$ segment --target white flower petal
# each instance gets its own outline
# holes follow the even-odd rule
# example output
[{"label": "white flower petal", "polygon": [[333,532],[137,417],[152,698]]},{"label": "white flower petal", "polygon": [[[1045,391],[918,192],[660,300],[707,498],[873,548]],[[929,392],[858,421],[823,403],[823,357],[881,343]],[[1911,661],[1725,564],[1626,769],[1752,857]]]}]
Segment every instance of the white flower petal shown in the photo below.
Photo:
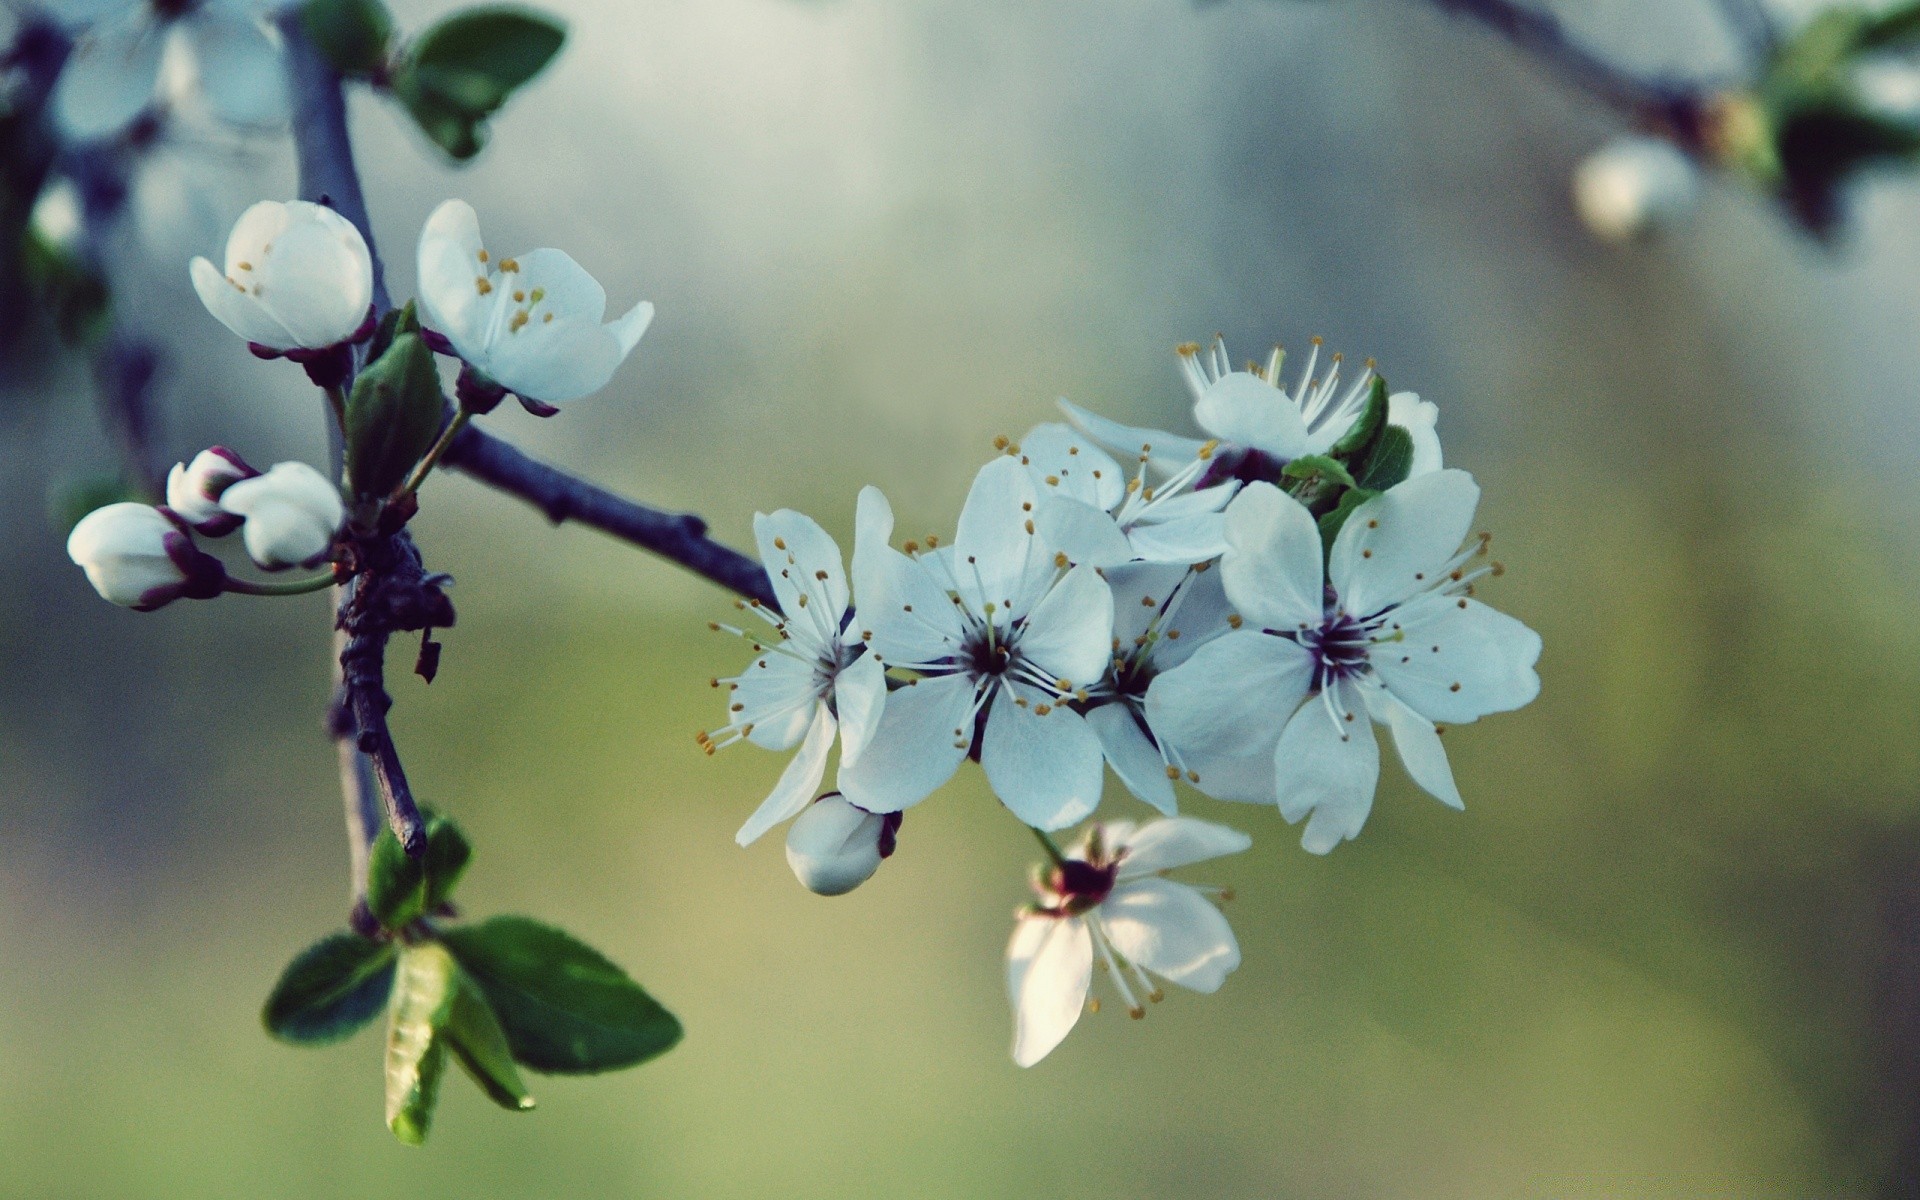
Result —
[{"label": "white flower petal", "polygon": [[489,354],[473,364],[515,395],[556,405],[583,398],[605,388],[625,358],[618,337],[595,319],[556,319],[550,323],[535,319],[515,330],[510,327],[492,344]]},{"label": "white flower petal", "polygon": [[655,313],[654,306],[649,302],[643,301],[636,304],[622,316],[605,326],[614,336],[623,359],[630,354],[651,324]]},{"label": "white flower petal", "polygon": [[1433,723],[1417,714],[1374,679],[1357,682],[1371,717],[1390,727],[1399,756],[1409,776],[1424,790],[1452,808],[1463,809],[1464,803],[1457,789],[1441,739]]},{"label": "white flower petal", "polygon": [[885,663],[907,665],[931,663],[959,652],[965,635],[953,602],[922,562],[884,545],[856,550],[854,590],[860,601],[858,634]]},{"label": "white flower petal", "polygon": [[1135,558],[1136,552],[1127,535],[1109,513],[1070,496],[1054,494],[1039,496],[1033,516],[1038,532],[1048,546],[1065,554],[1072,562],[1098,568],[1111,568]]},{"label": "white flower petal", "polygon": [[[352,225],[325,207],[296,201],[287,204],[293,218],[262,253],[253,270],[253,297],[306,348],[322,348],[348,340],[367,319],[371,295],[371,262],[363,241]],[[236,281],[248,282],[245,274],[234,274]]]},{"label": "white flower petal", "polygon": [[1125,493],[1125,477],[1118,463],[1087,436],[1061,423],[1047,423],[1034,427],[1019,442],[1019,455],[1026,461],[1036,487],[1042,496],[1054,495],[1067,497],[1101,510],[1109,510],[1119,503]]},{"label": "white flower petal", "polygon": [[1099,682],[1110,662],[1114,620],[1113,598],[1107,584],[1091,566],[1072,567],[1032,610],[1017,641],[1018,655],[1054,680],[1064,679],[1078,688]]},{"label": "white flower petal", "polygon": [[1200,513],[1191,516],[1151,522],[1139,522],[1130,526],[1127,532],[1133,555],[1147,562],[1189,564],[1202,563],[1221,556],[1227,549],[1225,517],[1218,513]]},{"label": "white flower petal", "polygon": [[1101,742],[1082,716],[1066,706],[1050,703],[1036,690],[1003,685],[992,702],[982,743],[981,762],[991,786],[1004,805],[1026,824],[1049,832],[1072,825],[1088,817],[1098,805],[1104,781]]},{"label": "white flower petal", "polygon": [[1129,704],[1114,702],[1095,707],[1085,715],[1085,720],[1098,737],[1107,762],[1132,794],[1164,814],[1171,815],[1177,811],[1176,791],[1167,775],[1165,763]]},{"label": "white flower petal", "polygon": [[899,812],[925,798],[950,779],[971,746],[975,686],[962,674],[925,678],[890,692],[875,732],[855,762],[841,765],[837,784],[851,802],[873,813]]},{"label": "white flower petal", "polygon": [[1406,604],[1389,614],[1384,630],[1400,635],[1400,640],[1375,644],[1368,657],[1386,687],[1424,718],[1445,723],[1466,723],[1488,714],[1514,710],[1533,701],[1541,685],[1535,667],[1542,647],[1539,635],[1519,621],[1474,599],[1435,595]]},{"label": "white flower petal", "polygon": [[888,693],[885,669],[878,657],[869,652],[862,654],[839,672],[834,685],[834,700],[841,723],[841,761],[843,766],[855,763],[874,734],[883,713]]},{"label": "white flower petal", "polygon": [[884,819],[856,807],[837,795],[827,795],[804,808],[789,830],[785,852],[790,866],[803,885],[818,895],[844,895],[872,877],[883,860],[878,847],[884,828]]},{"label": "white flower petal", "polygon": [[752,725],[747,739],[766,750],[781,751],[790,749],[805,735],[821,692],[814,665],[799,658],[770,648],[751,662],[740,674],[734,687],[728,694],[730,704],[740,706],[729,713],[736,723]]},{"label": "white flower petal", "polygon": [[849,604],[849,592],[839,545],[814,519],[793,510],[781,509],[770,515],[755,513],[753,528],[760,558],[770,578],[781,611],[793,633],[824,645],[836,642],[841,621]]},{"label": "white flower petal", "polygon": [[736,834],[736,842],[743,847],[750,844],[775,825],[797,815],[814,799],[824,774],[826,761],[836,733],[835,719],[824,703],[816,703],[806,735],[799,751],[787,765],[773,790]]},{"label": "white flower petal", "polygon": [[1215,437],[1235,445],[1253,448],[1283,459],[1292,459],[1309,452],[1309,435],[1299,408],[1284,391],[1248,372],[1231,372],[1211,383],[1195,402],[1194,415],[1199,424]]},{"label": "white flower petal", "polygon": [[298,340],[251,296],[232,283],[205,257],[195,257],[190,264],[190,275],[196,291],[208,311],[232,332],[246,341],[278,350],[290,349],[298,345]]},{"label": "white flower petal", "polygon": [[[1164,672],[1184,662],[1209,641],[1230,631],[1228,620],[1232,610],[1225,594],[1221,572],[1217,568],[1193,573],[1184,587],[1178,608],[1170,620],[1162,622],[1161,639],[1154,651],[1153,662],[1158,670]],[[1116,614],[1121,605],[1116,598]]]},{"label": "white flower petal", "polygon": [[1147,693],[1146,714],[1154,735],[1183,754],[1240,755],[1275,738],[1309,690],[1312,678],[1312,655],[1292,641],[1245,628],[1211,640],[1183,664],[1154,678]]},{"label": "white flower petal", "polygon": [[1266,741],[1248,744],[1246,753],[1230,755],[1191,753],[1185,755],[1185,767],[1200,777],[1192,785],[1216,800],[1273,805],[1277,801],[1273,753],[1280,731],[1277,727]]},{"label": "white flower petal", "polygon": [[263,130],[285,126],[291,113],[281,53],[255,17],[245,11],[210,2],[179,21],[179,27],[189,40],[199,89],[214,115],[229,123]]},{"label": "white flower petal", "polygon": [[1008,987],[1017,1022],[1012,1054],[1018,1066],[1030,1067],[1050,1053],[1069,1033],[1080,1017],[1091,981],[1092,958],[1091,935],[1081,919],[1031,916],[1019,919],[1008,949]]},{"label": "white flower petal", "polygon": [[337,487],[317,470],[301,462],[278,463],[261,475],[237,481],[226,488],[218,501],[224,510],[244,518],[242,532],[245,549],[256,564],[268,570],[316,564],[329,553],[334,536],[345,519],[344,505]]},{"label": "white flower petal", "polygon": [[1378,749],[1367,712],[1351,685],[1342,684],[1336,692],[1338,715],[1329,712],[1323,697],[1316,695],[1298,709],[1283,731],[1274,751],[1277,793],[1281,814],[1291,823],[1311,814],[1302,839],[1303,848],[1320,855],[1359,833],[1371,808],[1379,772]]},{"label": "white flower petal", "polygon": [[421,319],[427,327],[448,337],[463,355],[482,353],[484,325],[495,304],[477,289],[477,281],[485,277],[490,267],[480,259],[483,248],[476,212],[462,200],[447,200],[436,208],[424,226],[417,251],[418,295]]},{"label": "white flower petal", "polygon": [[1142,454],[1148,455],[1150,463],[1155,469],[1171,473],[1194,459],[1205,445],[1204,441],[1179,436],[1159,430],[1123,425],[1079,407],[1061,398],[1057,403],[1073,425],[1115,454],[1129,470]]},{"label": "white flower petal", "polygon": [[1414,453],[1409,472],[1409,478],[1441,470],[1444,464],[1441,444],[1436,429],[1439,407],[1411,392],[1401,392],[1389,396],[1388,422],[1407,430],[1413,441]]},{"label": "white flower petal", "polygon": [[1148,823],[1123,843],[1128,851],[1117,872],[1120,880],[1136,879],[1203,861],[1245,851],[1253,842],[1247,834],[1222,825],[1189,817],[1172,817]]},{"label": "white flower petal", "polygon": [[[1112,596],[1114,619],[1112,633],[1124,650],[1130,649],[1133,642],[1148,630],[1190,571],[1186,565],[1138,562],[1107,568],[1103,572]],[[1180,612],[1185,613],[1186,600],[1182,600]],[[1156,648],[1155,662],[1160,664],[1159,652]]]},{"label": "white flower petal", "polygon": [[977,612],[990,602],[1016,616],[1024,614],[1030,577],[1040,575],[1033,567],[1042,552],[1035,544],[1035,536],[1029,530],[1036,493],[1027,471],[1017,458],[1003,455],[984,465],[976,475],[959,518],[954,543],[953,569],[959,589]]},{"label": "white flower petal", "polygon": [[131,5],[100,23],[80,38],[58,77],[51,103],[55,119],[68,138],[83,142],[122,130],[153,100],[162,58],[171,30],[168,23],[158,20],[148,4]]},{"label": "white flower petal", "polygon": [[1464,470],[1444,469],[1407,480],[1357,507],[1342,527],[1329,555],[1328,574],[1343,610],[1354,617],[1366,617],[1433,585],[1442,567],[1455,555],[1468,533],[1479,498],[1479,487]]},{"label": "white flower petal", "polygon": [[1225,511],[1227,549],[1220,566],[1226,596],[1249,623],[1262,628],[1288,632],[1321,625],[1324,610],[1321,560],[1322,544],[1316,522],[1304,506],[1269,483],[1254,483],[1245,487]]},{"label": "white flower petal", "polygon": [[1240,950],[1224,915],[1195,889],[1166,879],[1146,878],[1119,884],[1098,909],[1098,920],[1115,950],[1129,960],[1177,984],[1204,993],[1216,992],[1240,962]]}]

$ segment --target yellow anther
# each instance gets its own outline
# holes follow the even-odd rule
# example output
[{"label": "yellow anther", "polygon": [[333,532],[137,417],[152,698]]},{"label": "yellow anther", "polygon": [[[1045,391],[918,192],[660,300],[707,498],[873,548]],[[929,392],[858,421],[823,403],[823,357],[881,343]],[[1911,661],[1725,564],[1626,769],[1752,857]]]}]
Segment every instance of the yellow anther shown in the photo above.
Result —
[{"label": "yellow anther", "polygon": [[477,258],[480,263],[485,264],[490,260],[490,254],[484,249],[477,251]]},{"label": "yellow anther", "polygon": [[239,261],[236,265],[239,270],[246,271],[251,271],[255,269],[251,263],[244,261]]},{"label": "yellow anther", "polygon": [[478,294],[484,296],[490,294],[493,288],[487,278],[483,276],[478,276],[475,281],[476,290]]},{"label": "yellow anther", "polygon": [[504,258],[500,261],[499,268],[502,272],[516,272],[521,268],[516,259],[510,258]]},{"label": "yellow anther", "polygon": [[544,288],[535,288],[532,293],[531,298],[534,304],[540,303],[544,298],[546,294]]},{"label": "yellow anther", "polygon": [[521,303],[525,301],[526,297],[526,293],[521,290],[515,290],[512,294],[512,298],[515,303]]},{"label": "yellow anther", "polygon": [[1230,614],[1228,617],[1228,623],[1231,628],[1236,630],[1242,627],[1244,621],[1239,614]]},{"label": "yellow anther", "polygon": [[523,310],[515,313],[509,323],[509,332],[516,332],[528,322],[529,318],[528,313]]}]

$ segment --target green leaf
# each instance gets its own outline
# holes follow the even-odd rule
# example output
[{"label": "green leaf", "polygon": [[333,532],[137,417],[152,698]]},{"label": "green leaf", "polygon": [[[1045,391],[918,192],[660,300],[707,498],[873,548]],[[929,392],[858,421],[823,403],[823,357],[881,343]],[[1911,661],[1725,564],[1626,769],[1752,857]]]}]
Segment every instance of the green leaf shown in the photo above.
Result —
[{"label": "green leaf", "polygon": [[592,1073],[635,1065],[669,1050],[682,1036],[681,1024],[616,965],[564,932],[525,917],[505,916],[445,933],[444,942],[485,993],[502,1026],[516,1061],[533,1069],[553,1073]]},{"label": "green leaf", "polygon": [[1344,492],[1336,506],[1320,518],[1318,523],[1324,551],[1329,553],[1338,534],[1354,510],[1367,501],[1377,496],[1379,492],[1356,486]]},{"label": "green leaf", "polygon": [[1390,405],[1387,384],[1383,378],[1376,376],[1365,408],[1353,426],[1332,447],[1330,453],[1337,458],[1352,461],[1369,449],[1379,433],[1386,425]]},{"label": "green leaf", "polygon": [[1410,472],[1414,455],[1414,443],[1411,435],[1405,428],[1389,424],[1383,430],[1364,465],[1355,471],[1356,486],[1375,491],[1383,491],[1405,480]]},{"label": "green leaf", "polygon": [[448,1053],[441,1031],[448,1024],[457,990],[457,967],[444,947],[430,942],[402,949],[391,1003],[385,1059],[385,1112],[388,1125],[400,1142],[413,1145],[423,1144],[429,1130]]},{"label": "green leaf", "polygon": [[472,158],[483,148],[486,138],[483,118],[466,111],[433,89],[432,79],[404,64],[392,77],[391,88],[421,130],[450,157],[462,161]]},{"label": "green leaf", "polygon": [[370,851],[368,864],[367,903],[369,911],[388,930],[399,930],[425,913],[427,904],[426,859],[409,857],[390,828],[383,828]]},{"label": "green leaf", "polygon": [[1291,460],[1283,469],[1282,478],[1313,482],[1330,482],[1345,488],[1353,487],[1356,483],[1348,470],[1335,459],[1322,455],[1307,455]]},{"label": "green leaf", "polygon": [[308,37],[326,60],[343,75],[360,78],[375,77],[384,67],[394,30],[391,14],[380,0],[308,0],[301,8],[302,23]]},{"label": "green leaf", "polygon": [[431,814],[427,821],[427,845],[424,864],[426,879],[425,909],[430,913],[447,902],[462,876],[472,856],[472,847],[462,830],[450,819]]},{"label": "green leaf", "polygon": [[1871,17],[1860,35],[1860,44],[1863,48],[1880,49],[1909,46],[1920,41],[1920,3],[1910,2],[1895,6]]},{"label": "green leaf", "polygon": [[484,993],[469,975],[456,969],[456,988],[445,1033],[450,1049],[467,1073],[496,1104],[514,1111],[531,1110],[535,1103],[521,1079],[502,1028]]},{"label": "green leaf", "polygon": [[394,977],[396,950],[391,943],[374,941],[349,931],[332,934],[300,952],[285,968],[263,1008],[262,1021],[271,1035],[285,1042],[308,1045],[328,1044],[348,1038],[373,1019],[387,1003]]},{"label": "green leaf", "polygon": [[426,73],[432,90],[477,118],[487,116],[503,104],[513,91],[536,76],[557,54],[565,39],[565,25],[544,14],[521,7],[476,7],[452,15],[434,24],[414,43],[408,62],[417,71]]},{"label": "green leaf", "polygon": [[354,385],[346,407],[347,468],[350,483],[357,496],[370,499],[385,496],[395,489],[432,446],[442,427],[445,405],[432,352],[417,333],[399,333],[386,351],[360,374]]}]

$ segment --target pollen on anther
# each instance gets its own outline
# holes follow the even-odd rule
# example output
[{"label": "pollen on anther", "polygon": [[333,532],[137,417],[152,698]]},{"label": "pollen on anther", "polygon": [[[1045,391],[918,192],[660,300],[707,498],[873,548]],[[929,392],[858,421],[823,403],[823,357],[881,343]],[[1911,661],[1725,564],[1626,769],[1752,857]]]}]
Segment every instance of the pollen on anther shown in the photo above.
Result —
[{"label": "pollen on anther", "polygon": [[1132,1019],[1137,1020],[1143,1019],[1146,1014],[1145,1007],[1135,1006],[1129,1009],[1129,1015]]},{"label": "pollen on anther", "polygon": [[720,631],[720,625],[716,622],[708,621],[708,628],[712,631]]},{"label": "pollen on anther", "polygon": [[1152,608],[1157,607],[1157,602],[1150,596],[1143,596],[1141,603],[1143,607]]},{"label": "pollen on anther", "polygon": [[524,302],[527,294],[522,290],[515,290],[512,294],[512,298],[514,302],[519,303]]},{"label": "pollen on anther", "polygon": [[1177,767],[1170,765],[1165,767],[1165,772],[1168,779],[1174,781],[1178,781],[1181,776],[1181,770]]},{"label": "pollen on anther", "polygon": [[939,539],[936,535],[930,534],[926,538],[926,544],[929,549],[937,549],[939,545]]},{"label": "pollen on anther", "polygon": [[1455,682],[1450,685],[1449,692],[1457,693],[1461,691],[1462,686],[1459,682]]},{"label": "pollen on anther", "polygon": [[1200,776],[1197,771],[1189,769],[1186,774],[1189,782],[1197,784],[1200,780]]},{"label": "pollen on anther", "polygon": [[1228,624],[1233,629],[1240,629],[1244,623],[1242,617],[1238,614],[1230,614],[1228,617]]},{"label": "pollen on anther", "polygon": [[1029,518],[1024,521],[1024,530],[1029,535],[1035,534],[1035,525],[1033,519]]},{"label": "pollen on anther", "polygon": [[476,277],[475,284],[477,293],[482,296],[490,294],[493,289],[491,284],[485,276]]},{"label": "pollen on anther", "polygon": [[991,439],[994,449],[1004,451],[1010,446],[1010,439],[1002,434]]},{"label": "pollen on anther", "polygon": [[1362,549],[1362,558],[1371,558],[1373,553],[1371,549]]},{"label": "pollen on anther", "polygon": [[551,311],[543,315],[543,324],[550,323],[554,320],[554,315]]},{"label": "pollen on anther", "polygon": [[510,258],[504,258],[500,261],[499,268],[502,272],[516,272],[521,268],[516,259]]},{"label": "pollen on anther", "polygon": [[1054,560],[1056,567],[1064,569],[1069,565],[1069,558],[1062,552],[1056,552]]},{"label": "pollen on anther", "polygon": [[1101,1007],[1101,1001],[1097,998],[1089,998],[1087,1005],[1087,1011],[1091,1014],[1098,1014]]},{"label": "pollen on anther", "polygon": [[484,249],[477,251],[477,258],[480,263],[484,264],[488,262],[490,258],[489,252]]},{"label": "pollen on anther", "polygon": [[1372,529],[1374,528],[1378,528],[1380,523],[1378,519],[1370,519],[1368,522],[1368,528]]}]

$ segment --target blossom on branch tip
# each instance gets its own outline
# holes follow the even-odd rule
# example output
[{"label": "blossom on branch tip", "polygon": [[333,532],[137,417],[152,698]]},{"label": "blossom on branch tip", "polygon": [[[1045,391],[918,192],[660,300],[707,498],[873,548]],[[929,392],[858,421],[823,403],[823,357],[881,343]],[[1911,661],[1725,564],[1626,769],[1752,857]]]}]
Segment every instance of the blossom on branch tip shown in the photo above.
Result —
[{"label": "blossom on branch tip", "polygon": [[853,570],[861,636],[886,667],[916,675],[891,694],[873,739],[858,762],[843,767],[838,782],[850,801],[872,812],[895,812],[917,803],[948,780],[974,748],[996,795],[1023,823],[1049,831],[1079,822],[1096,808],[1104,781],[1099,737],[1074,707],[1107,670],[1113,619],[1112,594],[1094,567],[1070,565],[1066,555],[1043,544],[1031,513],[1039,495],[1022,462],[1002,455],[976,474],[950,547],[906,543],[906,553],[889,546],[894,514],[877,488],[860,493]]},{"label": "blossom on branch tip", "polygon": [[168,56],[177,59],[214,116],[234,126],[265,130],[285,125],[288,115],[288,96],[279,47],[252,5],[225,0],[138,0],[102,18],[80,36],[53,92],[52,111],[66,137],[85,141],[119,132],[157,100],[174,76]]},{"label": "blossom on branch tip", "polygon": [[1537,696],[1540,637],[1525,625],[1471,598],[1475,579],[1500,572],[1499,564],[1468,568],[1487,549],[1484,536],[1462,549],[1480,493],[1465,471],[1443,470],[1407,480],[1355,508],[1333,542],[1323,573],[1321,536],[1314,518],[1299,502],[1267,483],[1249,484],[1227,509],[1228,550],[1221,562],[1222,581],[1239,623],[1150,684],[1144,711],[1155,735],[1184,754],[1229,754],[1270,747],[1274,772],[1270,800],[1290,822],[1310,817],[1301,840],[1307,850],[1322,854],[1359,832],[1370,810],[1380,767],[1372,722],[1388,725],[1407,772],[1419,786],[1453,808],[1463,807],[1435,722],[1457,724],[1521,707]]},{"label": "blossom on branch tip", "polygon": [[217,446],[202,451],[189,463],[176,463],[169,473],[166,490],[167,506],[198,532],[208,536],[219,537],[231,532],[241,524],[241,517],[222,508],[217,502],[232,484],[261,474],[232,450]]},{"label": "blossom on branch tip", "polygon": [[246,552],[259,567],[272,571],[317,564],[330,556],[334,539],[346,515],[339,489],[317,470],[301,462],[278,463],[264,473],[228,485],[218,502],[224,511],[244,519],[241,529]]},{"label": "blossom on branch tip", "polygon": [[67,550],[71,561],[83,568],[96,591],[108,602],[149,612],[180,598],[206,599],[220,594],[227,574],[219,561],[196,547],[185,522],[169,510],[133,502],[120,502],[97,509],[79,521],[69,535]]},{"label": "blossom on branch tip", "polygon": [[772,627],[766,637],[716,622],[712,627],[749,638],[758,656],[737,676],[712,682],[727,691],[730,721],[725,727],[697,737],[708,753],[743,739],[773,751],[801,747],[769,795],[735,836],[741,846],[749,845],[774,826],[803,812],[819,788],[836,735],[840,739],[842,773],[861,758],[888,701],[884,668],[850,630],[849,592],[840,546],[812,519],[791,509],[755,515],[755,538],[779,607],[778,613],[753,600],[738,603]]},{"label": "blossom on branch tip", "polygon": [[1134,1018],[1145,1016],[1143,1002],[1162,999],[1154,975],[1203,994],[1216,992],[1241,959],[1230,925],[1209,898],[1228,896],[1222,889],[1183,884],[1163,877],[1168,870],[1248,849],[1252,839],[1237,830],[1189,817],[1160,819],[1139,827],[1125,822],[1101,824],[1036,882],[1037,902],[1020,914],[1008,950],[1008,987],[1016,1023],[1012,1055],[1018,1066],[1030,1067],[1050,1053],[1069,1033],[1086,1007],[1096,955]]},{"label": "blossom on branch tip", "polygon": [[210,313],[264,357],[287,356],[306,363],[317,352],[329,351],[371,333],[372,261],[366,242],[353,224],[327,206],[300,201],[258,201],[236,223],[226,244],[224,271],[202,256],[189,264],[194,287]]},{"label": "blossom on branch tip", "polygon": [[653,317],[653,305],[642,301],[613,322],[605,322],[606,294],[600,284],[568,255],[558,249],[539,249],[512,256],[495,256],[483,246],[476,211],[462,200],[447,200],[432,213],[422,232],[418,249],[419,302],[423,324],[443,338],[467,365],[501,388],[526,400],[552,405],[578,399],[603,388],[640,339]]},{"label": "blossom on branch tip", "polygon": [[844,895],[872,877],[884,859],[891,856],[902,817],[898,813],[882,815],[870,813],[846,801],[840,793],[827,793],[810,804],[790,825],[785,849],[788,863],[803,886],[822,896]]}]

